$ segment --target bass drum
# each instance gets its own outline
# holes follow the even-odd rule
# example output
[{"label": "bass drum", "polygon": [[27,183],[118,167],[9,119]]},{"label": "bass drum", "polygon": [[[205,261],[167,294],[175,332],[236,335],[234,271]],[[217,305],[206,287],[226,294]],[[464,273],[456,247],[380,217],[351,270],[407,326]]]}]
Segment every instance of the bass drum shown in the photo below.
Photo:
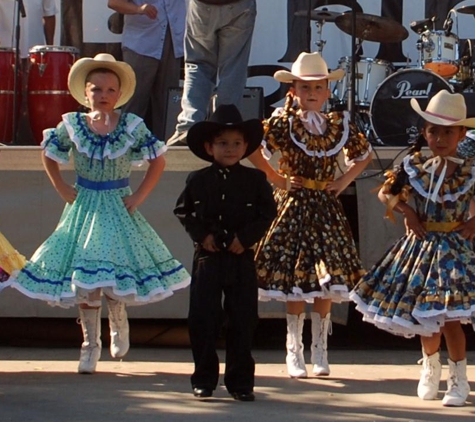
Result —
[{"label": "bass drum", "polygon": [[444,79],[432,71],[421,69],[404,69],[394,73],[384,80],[377,89],[371,103],[370,110],[371,125],[376,137],[374,144],[385,146],[399,146],[406,147],[414,142],[420,134],[421,122],[419,115],[411,108],[410,100],[415,97],[420,104],[422,109],[425,109],[430,98],[438,92],[443,89],[453,92],[451,85]]}]

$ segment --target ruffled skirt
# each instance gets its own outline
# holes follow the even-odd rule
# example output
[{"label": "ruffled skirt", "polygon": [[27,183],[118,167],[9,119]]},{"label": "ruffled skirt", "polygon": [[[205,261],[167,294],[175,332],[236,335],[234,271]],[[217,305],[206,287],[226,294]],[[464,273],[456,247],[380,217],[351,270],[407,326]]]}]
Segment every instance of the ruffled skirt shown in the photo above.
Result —
[{"label": "ruffled skirt", "polygon": [[123,203],[122,197],[131,193],[129,188],[100,191],[89,190],[78,187],[78,195],[73,205],[66,205],[56,230],[39,248],[20,273],[11,279],[12,286],[29,297],[44,300],[53,305],[68,307],[78,303],[86,303],[92,306],[100,305],[100,297],[97,293],[98,288],[110,296],[131,305],[139,305],[161,300],[172,295],[175,290],[186,287],[190,282],[190,276],[181,263],[174,259],[157,234],[140,213],[136,211],[130,216]]},{"label": "ruffled skirt", "polygon": [[350,297],[357,305],[357,309],[364,314],[364,320],[394,334],[409,337],[416,335],[430,336],[439,331],[446,321],[459,320],[463,323],[470,323],[475,311],[475,255],[471,243],[455,232],[447,233],[429,232],[423,240],[419,240],[413,235],[403,236],[369,272],[364,276],[351,293]]},{"label": "ruffled skirt", "polygon": [[321,191],[304,189],[294,192],[289,192],[277,189],[275,196],[278,207],[278,216],[257,248],[256,255],[256,264],[259,286],[259,299],[263,301],[274,299],[282,301],[302,301],[313,302],[314,298],[326,298],[338,302],[349,300],[349,292],[364,273],[352,235],[350,227],[340,202],[334,195]]}]

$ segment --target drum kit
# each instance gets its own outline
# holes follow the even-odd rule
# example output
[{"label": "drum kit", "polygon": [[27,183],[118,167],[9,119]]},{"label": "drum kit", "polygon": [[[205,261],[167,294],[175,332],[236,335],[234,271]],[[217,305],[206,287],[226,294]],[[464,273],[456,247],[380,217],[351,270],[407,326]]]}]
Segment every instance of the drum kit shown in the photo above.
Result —
[{"label": "drum kit", "polygon": [[[452,92],[473,92],[475,85],[475,68],[472,62],[472,40],[466,40],[461,48],[458,35],[452,32],[454,16],[458,27],[458,13],[475,15],[475,5],[450,10],[442,30],[435,30],[436,17],[410,23],[410,28],[419,36],[416,47],[419,53],[418,66],[395,69],[392,63],[385,60],[358,56],[362,42],[398,43],[406,39],[410,33],[400,24],[390,18],[355,12],[338,13],[327,10],[298,11],[294,15],[308,18],[316,22],[317,30],[316,50],[322,54],[326,41],[321,39],[322,28],[325,23],[334,23],[341,30],[357,39],[355,61],[352,68],[352,57],[341,57],[337,67],[346,70],[346,77],[334,85],[329,103],[329,111],[350,109],[353,103],[355,108],[354,118],[357,125],[373,144],[383,146],[399,146],[406,147],[417,139],[421,123],[418,115],[411,109],[410,102],[411,98],[417,98],[424,108],[430,98],[440,90],[446,89]],[[354,85],[354,95],[350,88]],[[354,77],[351,71],[355,68]]]},{"label": "drum kit", "polygon": [[42,133],[44,129],[54,127],[61,121],[61,115],[67,112],[77,110],[79,105],[70,94],[67,85],[67,79],[70,67],[79,57],[79,51],[76,47],[58,46],[47,46],[39,45],[29,49],[28,70],[26,75],[22,75],[21,66],[17,71],[17,88],[15,89],[16,56],[14,48],[0,48],[0,143],[10,144],[15,139],[14,128],[14,121],[19,119],[25,94],[22,90],[22,79],[26,78],[27,86],[26,96],[29,121],[34,143],[40,144],[42,140]]}]

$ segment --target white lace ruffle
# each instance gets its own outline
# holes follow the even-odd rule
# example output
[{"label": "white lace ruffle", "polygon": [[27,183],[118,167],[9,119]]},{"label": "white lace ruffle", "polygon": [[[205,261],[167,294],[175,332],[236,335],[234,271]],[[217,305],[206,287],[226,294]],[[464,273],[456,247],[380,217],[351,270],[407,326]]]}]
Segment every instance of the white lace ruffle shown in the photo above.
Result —
[{"label": "white lace ruffle", "polygon": [[[403,165],[405,170],[409,177],[409,182],[412,187],[423,197],[427,199],[431,197],[432,193],[427,190],[422,181],[418,176],[421,174],[416,171],[415,165],[411,163],[412,156],[408,154],[403,160]],[[460,196],[466,194],[472,187],[475,183],[475,166],[471,166],[471,176],[456,192],[446,193],[442,195],[438,194],[436,200],[439,204],[447,201],[453,202],[457,201]]]}]

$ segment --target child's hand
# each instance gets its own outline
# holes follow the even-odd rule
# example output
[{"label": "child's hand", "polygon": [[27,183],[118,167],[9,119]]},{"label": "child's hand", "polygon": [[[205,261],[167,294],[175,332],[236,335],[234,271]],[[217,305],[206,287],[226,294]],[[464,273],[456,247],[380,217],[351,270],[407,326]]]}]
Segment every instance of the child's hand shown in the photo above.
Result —
[{"label": "child's hand", "polygon": [[458,226],[454,231],[459,232],[461,236],[465,239],[472,241],[474,240],[475,236],[475,217],[471,217],[470,219],[463,223]]},{"label": "child's hand", "polygon": [[63,200],[69,204],[75,203],[74,202],[77,196],[77,192],[75,188],[72,186],[66,183],[62,183],[58,185],[57,186],[57,191],[60,196]]},{"label": "child's hand", "polygon": [[336,196],[338,197],[341,193],[342,191],[346,189],[347,185],[341,178],[328,182],[325,188],[326,192],[328,193],[332,193]]},{"label": "child's hand", "polygon": [[124,204],[129,214],[133,214],[141,203],[143,202],[143,199],[136,193],[133,194],[122,198]]},{"label": "child's hand", "polygon": [[302,188],[302,178],[299,176],[291,176],[290,179],[280,175],[278,175],[278,176],[273,182],[275,186],[281,189],[285,190],[294,191]]},{"label": "child's hand", "polygon": [[206,251],[211,252],[219,252],[219,248],[216,245],[214,237],[212,234],[210,234],[203,240],[202,245],[202,246]]},{"label": "child's hand", "polygon": [[407,207],[404,213],[404,222],[406,229],[406,234],[408,235],[412,233],[416,236],[417,239],[421,240],[425,237],[426,233],[425,229],[422,225],[415,211],[411,208]]},{"label": "child's hand", "polygon": [[234,237],[234,238],[231,244],[228,248],[228,251],[235,254],[242,254],[245,250],[245,249],[237,237]]}]

